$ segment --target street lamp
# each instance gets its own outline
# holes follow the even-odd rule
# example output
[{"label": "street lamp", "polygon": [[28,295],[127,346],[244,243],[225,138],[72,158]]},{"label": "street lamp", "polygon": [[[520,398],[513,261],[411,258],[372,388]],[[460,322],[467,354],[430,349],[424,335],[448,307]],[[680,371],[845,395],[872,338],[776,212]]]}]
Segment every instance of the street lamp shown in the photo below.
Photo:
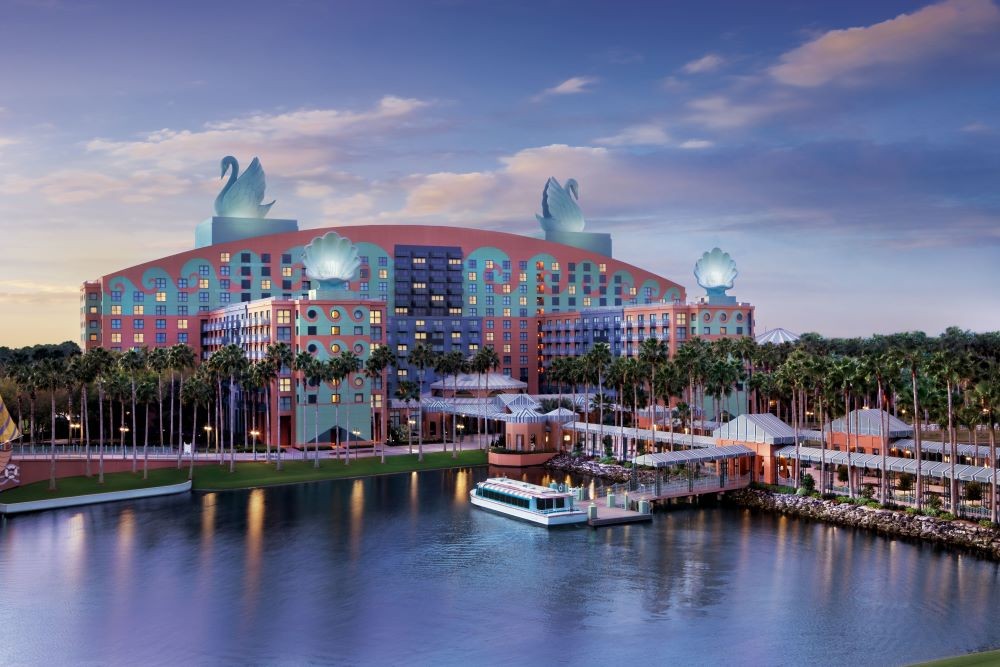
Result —
[{"label": "street lamp", "polygon": [[253,460],[256,460],[256,443],[257,439],[261,432],[255,429],[255,430],[250,431],[250,435],[252,436]]},{"label": "street lamp", "polygon": [[408,448],[409,454],[412,454],[412,432],[416,422],[413,418],[408,419]]},{"label": "street lamp", "polygon": [[456,425],[456,430],[458,431],[459,441],[459,448],[461,452],[462,447],[464,440],[464,434],[465,426],[462,422]]}]

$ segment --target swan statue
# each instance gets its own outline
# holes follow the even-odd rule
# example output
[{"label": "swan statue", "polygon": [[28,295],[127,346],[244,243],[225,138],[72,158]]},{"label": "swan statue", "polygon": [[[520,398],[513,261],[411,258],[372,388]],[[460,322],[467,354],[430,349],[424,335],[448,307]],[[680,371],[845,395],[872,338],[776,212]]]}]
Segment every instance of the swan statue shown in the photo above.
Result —
[{"label": "swan statue", "polygon": [[221,179],[229,172],[229,179],[217,197],[214,204],[215,214],[222,217],[261,218],[266,216],[275,201],[262,205],[265,189],[265,175],[258,158],[254,157],[249,167],[239,177],[239,164],[234,156],[226,156],[221,161]]},{"label": "swan statue", "polygon": [[577,181],[572,178],[568,179],[564,188],[554,177],[550,177],[545,184],[542,197],[542,215],[536,214],[536,218],[544,231],[580,232],[584,230],[585,222],[582,212],[577,202],[579,198],[579,190]]}]

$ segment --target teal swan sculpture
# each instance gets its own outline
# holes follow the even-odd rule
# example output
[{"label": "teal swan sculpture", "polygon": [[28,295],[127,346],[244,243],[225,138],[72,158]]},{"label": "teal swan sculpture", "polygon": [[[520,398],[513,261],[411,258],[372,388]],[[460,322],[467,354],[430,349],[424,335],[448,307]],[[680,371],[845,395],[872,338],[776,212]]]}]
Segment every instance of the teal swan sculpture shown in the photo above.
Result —
[{"label": "teal swan sculpture", "polygon": [[240,175],[238,162],[234,156],[225,156],[221,162],[221,179],[229,172],[229,179],[217,197],[214,205],[215,215],[222,217],[265,218],[275,201],[262,205],[266,186],[264,172],[257,157],[254,157],[249,167]]}]

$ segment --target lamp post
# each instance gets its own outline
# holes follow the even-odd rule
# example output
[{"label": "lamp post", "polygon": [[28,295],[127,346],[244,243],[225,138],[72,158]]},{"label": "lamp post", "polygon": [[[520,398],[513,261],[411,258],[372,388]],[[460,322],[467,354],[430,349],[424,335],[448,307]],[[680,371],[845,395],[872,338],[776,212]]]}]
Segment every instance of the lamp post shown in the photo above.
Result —
[{"label": "lamp post", "polygon": [[[360,440],[360,434],[361,434],[360,430],[355,428],[351,430],[351,434],[354,440],[356,441]],[[355,450],[355,461],[358,457],[356,447]]]},{"label": "lamp post", "polygon": [[412,455],[412,432],[414,425],[415,427],[416,422],[413,418],[408,419],[408,452]]},{"label": "lamp post", "polygon": [[249,431],[252,438],[253,456],[253,460],[256,461],[256,445],[257,439],[260,435],[260,431],[256,430]]},{"label": "lamp post", "polygon": [[460,423],[455,426],[458,432],[459,440],[459,451],[462,451],[462,447],[464,439],[464,433],[465,427],[464,423]]},{"label": "lamp post", "polygon": [[120,443],[122,447],[122,459],[125,460],[126,456],[126,452],[125,448],[124,443],[125,434],[131,430],[128,427],[123,425],[119,429],[121,435],[120,438]]},{"label": "lamp post", "polygon": [[[73,433],[74,430],[82,429],[82,425],[83,424],[79,423],[69,422],[70,434],[70,445],[72,445]],[[82,430],[79,436],[82,445]]]}]

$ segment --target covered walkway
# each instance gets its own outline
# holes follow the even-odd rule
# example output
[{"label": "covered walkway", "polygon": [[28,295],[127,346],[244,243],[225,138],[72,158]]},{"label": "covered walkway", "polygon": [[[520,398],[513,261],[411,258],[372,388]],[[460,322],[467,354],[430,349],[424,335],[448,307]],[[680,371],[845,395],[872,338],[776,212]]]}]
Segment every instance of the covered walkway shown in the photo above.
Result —
[{"label": "covered walkway", "polygon": [[637,444],[655,442],[657,449],[673,450],[677,449],[715,447],[718,441],[713,437],[666,431],[660,428],[652,429],[641,429],[581,422],[576,422],[562,424],[563,431],[583,434],[585,438],[585,451],[592,452],[603,451],[603,446],[599,444],[602,436],[611,436],[613,449],[623,459],[637,454]]}]

